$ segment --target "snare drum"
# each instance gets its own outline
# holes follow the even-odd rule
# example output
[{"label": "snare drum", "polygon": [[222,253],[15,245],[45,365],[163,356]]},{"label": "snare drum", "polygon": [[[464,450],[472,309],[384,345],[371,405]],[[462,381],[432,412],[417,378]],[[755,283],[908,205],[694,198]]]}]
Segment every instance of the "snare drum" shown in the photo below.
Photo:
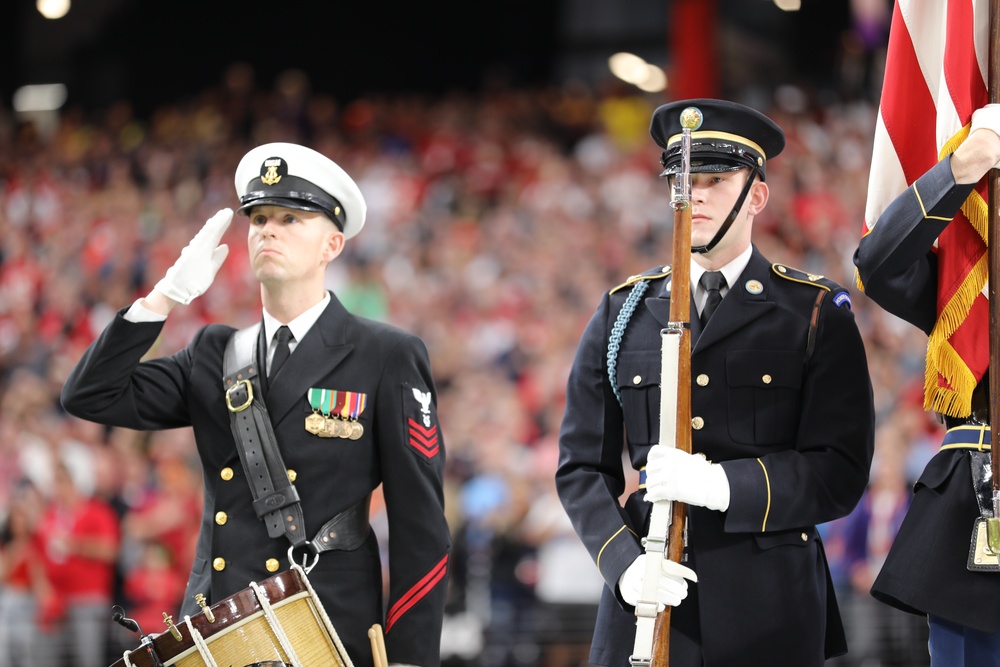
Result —
[{"label": "snare drum", "polygon": [[209,607],[210,614],[203,611],[175,625],[181,636],[180,641],[169,631],[149,636],[151,642],[125,654],[110,667],[156,667],[149,650],[154,650],[164,667],[241,667],[257,664],[286,664],[295,667],[354,667],[301,566],[293,565],[291,569],[275,575]]}]

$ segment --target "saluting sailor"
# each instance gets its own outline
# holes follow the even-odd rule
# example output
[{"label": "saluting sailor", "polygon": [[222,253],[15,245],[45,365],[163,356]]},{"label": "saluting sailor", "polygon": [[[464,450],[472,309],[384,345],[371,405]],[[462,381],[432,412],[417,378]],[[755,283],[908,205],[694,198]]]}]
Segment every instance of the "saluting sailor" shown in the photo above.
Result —
[{"label": "saluting sailor", "polygon": [[[197,614],[196,594],[212,605],[289,567],[289,558],[315,565],[308,575],[354,665],[373,664],[368,628],[383,624],[389,663],[434,667],[438,664],[450,545],[443,507],[444,444],[437,419],[436,394],[426,347],[418,337],[393,327],[352,315],[324,285],[325,269],[365,224],[366,202],[354,180],[332,160],[308,147],[274,142],[254,148],[241,160],[234,176],[240,212],[248,217],[248,258],[260,287],[263,310],[261,324],[234,337],[234,327],[212,323],[196,333],[188,346],[170,357],[142,360],[161,332],[169,312],[206,292],[229,251],[221,241],[234,215],[226,208],[207,221],[151,292],[120,312],[82,357],[63,388],[62,403],[71,414],[100,423],[140,430],[193,426],[204,474],[205,502],[196,557],[181,614]],[[382,484],[390,530],[389,599],[383,608],[379,546],[367,520],[370,494]],[[265,447],[272,429],[277,452]],[[246,344],[226,349],[231,339]],[[280,471],[264,463],[283,462]]]},{"label": "saluting sailor", "polygon": [[[681,110],[694,106],[702,112],[703,124],[691,134],[692,225],[691,284],[691,419],[693,455],[657,443],[659,428],[661,330],[668,326],[671,289],[670,266],[661,266],[634,277],[605,294],[583,334],[568,383],[566,409],[559,439],[561,455],[556,481],[563,504],[606,581],[590,657],[600,665],[627,665],[634,646],[637,601],[646,557],[643,548],[652,500],[672,500],[688,504],[686,547],[682,564],[665,561],[657,602],[671,606],[670,667],[755,665],[810,667],[846,651],[846,641],[817,524],[850,514],[866,487],[873,450],[874,406],[866,356],[846,289],[827,279],[768,261],[751,242],[752,222],[767,204],[766,161],[782,152],[785,135],[771,119],[748,107],[719,99],[673,101],[654,111],[650,134],[662,149],[663,177],[673,179],[680,167]],[[640,490],[620,502],[630,470],[623,469],[622,452],[640,476]]]}]

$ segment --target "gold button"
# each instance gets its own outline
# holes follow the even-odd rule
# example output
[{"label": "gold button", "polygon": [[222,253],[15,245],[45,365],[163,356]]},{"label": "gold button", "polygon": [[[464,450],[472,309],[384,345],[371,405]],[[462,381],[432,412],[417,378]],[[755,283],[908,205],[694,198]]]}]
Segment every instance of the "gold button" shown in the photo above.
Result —
[{"label": "gold button", "polygon": [[634,384],[638,385],[641,381],[642,379],[640,375],[635,375],[632,380]]},{"label": "gold button", "polygon": [[226,467],[220,471],[220,476],[224,481],[228,481],[232,479],[234,475],[232,468]]},{"label": "gold button", "polygon": [[288,469],[287,471],[287,475],[290,482],[294,483],[297,477],[297,475],[296,471],[292,469]]},{"label": "gold button", "polygon": [[215,521],[219,526],[224,525],[228,522],[228,517],[227,513],[223,511],[218,511],[215,516]]},{"label": "gold button", "polygon": [[703,387],[709,385],[709,377],[705,374],[699,374],[696,378],[696,382],[698,385]]},{"label": "gold button", "polygon": [[692,425],[693,429],[698,430],[702,429],[704,425],[704,419],[699,416],[695,416],[697,417],[692,418]]},{"label": "gold button", "polygon": [[266,562],[265,566],[268,572],[276,572],[279,567],[279,561],[274,558],[269,558]]},{"label": "gold button", "polygon": [[226,566],[226,562],[224,558],[218,557],[213,560],[213,568],[217,571],[223,571]]},{"label": "gold button", "polygon": [[772,376],[768,374],[764,374],[761,379],[764,384],[770,384],[772,381]]},{"label": "gold button", "polygon": [[801,538],[803,542],[808,541],[808,536],[804,531],[802,534],[801,532]]}]

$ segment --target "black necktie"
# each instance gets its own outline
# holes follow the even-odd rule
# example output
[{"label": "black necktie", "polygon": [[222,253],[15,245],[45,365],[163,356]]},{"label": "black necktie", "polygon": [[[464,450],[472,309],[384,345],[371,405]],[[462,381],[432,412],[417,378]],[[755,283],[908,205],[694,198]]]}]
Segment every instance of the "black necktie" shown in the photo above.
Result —
[{"label": "black necktie", "polygon": [[703,274],[700,279],[699,284],[706,290],[708,295],[700,317],[703,328],[707,323],[722,299],[721,290],[726,284],[725,275],[720,271],[710,271]]},{"label": "black necktie", "polygon": [[292,338],[292,334],[288,326],[280,326],[274,335],[277,343],[274,354],[272,359],[268,378],[273,378],[290,354],[289,342]]}]

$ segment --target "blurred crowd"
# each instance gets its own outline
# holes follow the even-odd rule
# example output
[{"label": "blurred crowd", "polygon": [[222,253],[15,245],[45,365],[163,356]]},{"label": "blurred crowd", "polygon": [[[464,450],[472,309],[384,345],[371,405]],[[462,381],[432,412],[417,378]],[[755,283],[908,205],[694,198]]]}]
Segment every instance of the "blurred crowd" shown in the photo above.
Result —
[{"label": "blurred crowd", "polygon": [[[110,622],[115,603],[148,634],[164,632],[164,613],[177,615],[200,518],[201,471],[189,430],[146,433],[94,426],[63,414],[57,399],[65,375],[116,311],[148,292],[207,218],[223,207],[235,207],[234,168],[248,148],[269,141],[303,142],[333,158],[357,180],[370,206],[367,225],[329,269],[328,285],[354,313],[394,323],[423,337],[430,351],[447,451],[447,510],[456,546],[443,648],[448,665],[584,665],[601,581],[563,513],[552,486],[566,378],[580,334],[604,291],[649,268],[670,262],[672,214],[647,124],[659,98],[610,86],[598,90],[578,83],[525,91],[493,85],[476,94],[368,96],[345,103],[313,91],[307,77],[291,70],[263,88],[248,66],[236,65],[213,88],[140,117],[126,101],[96,111],[66,108],[55,119],[27,121],[0,110],[0,253],[0,664],[13,667],[107,666],[138,645],[138,636]],[[767,167],[772,199],[756,223],[755,239],[766,256],[851,286],[855,313],[867,345],[878,413],[878,444],[870,491],[852,517],[823,527],[853,650],[845,665],[921,665],[920,618],[898,618],[868,599],[867,590],[908,501],[909,487],[932,452],[940,426],[922,410],[924,335],[879,309],[856,289],[851,258],[862,226],[876,108],[869,100],[816,100],[803,90],[752,101],[786,130],[787,150]],[[176,352],[207,321],[245,326],[260,318],[259,292],[247,267],[245,228],[238,217],[226,235],[231,254],[208,293],[173,313],[152,355]]]}]

